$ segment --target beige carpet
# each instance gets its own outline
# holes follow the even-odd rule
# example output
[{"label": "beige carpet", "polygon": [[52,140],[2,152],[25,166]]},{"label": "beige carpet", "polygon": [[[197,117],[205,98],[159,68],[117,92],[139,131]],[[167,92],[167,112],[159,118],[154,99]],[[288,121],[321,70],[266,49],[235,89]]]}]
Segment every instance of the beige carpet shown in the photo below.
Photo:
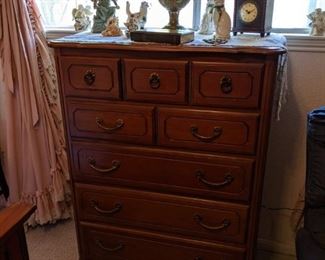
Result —
[{"label": "beige carpet", "polygon": [[77,246],[75,230],[74,222],[71,220],[65,220],[67,221],[62,221],[54,225],[47,225],[43,227],[38,227],[30,229],[26,232],[26,236],[29,253],[30,260],[77,260],[78,258]]}]

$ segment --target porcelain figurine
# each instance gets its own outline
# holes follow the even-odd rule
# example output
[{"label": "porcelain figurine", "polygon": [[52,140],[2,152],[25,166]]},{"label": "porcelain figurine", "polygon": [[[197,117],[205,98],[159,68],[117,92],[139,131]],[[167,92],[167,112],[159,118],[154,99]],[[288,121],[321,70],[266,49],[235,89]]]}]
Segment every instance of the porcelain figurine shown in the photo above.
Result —
[{"label": "porcelain figurine", "polygon": [[215,42],[221,44],[226,43],[230,38],[231,24],[231,20],[229,14],[226,12],[224,4],[224,0],[214,0],[214,8],[213,17],[215,29]]},{"label": "porcelain figurine", "polygon": [[208,35],[209,35],[213,34],[214,30],[214,21],[213,17],[214,5],[214,0],[207,0],[207,2],[205,12],[202,18],[201,24],[200,27],[199,34]]},{"label": "porcelain figurine", "polygon": [[114,16],[109,18],[106,25],[106,29],[100,33],[104,36],[119,36],[123,35],[123,34],[119,26],[119,22],[118,18]]},{"label": "porcelain figurine", "polygon": [[324,10],[323,12],[321,8],[316,8],[315,11],[307,15],[308,19],[312,20],[311,21],[309,25],[311,28],[310,35],[313,36],[325,36],[325,12]]},{"label": "porcelain figurine", "polygon": [[89,26],[91,22],[89,17],[92,13],[89,6],[84,7],[83,5],[78,5],[78,8],[74,8],[72,11],[73,20],[75,21],[74,27],[76,31],[82,31],[86,30]]},{"label": "porcelain figurine", "polygon": [[94,9],[96,9],[96,13],[93,18],[93,23],[92,32],[95,33],[100,33],[106,29],[106,24],[109,18],[115,16],[115,10],[120,8],[119,7],[116,1],[117,0],[112,0],[115,6],[111,6],[111,1],[109,0],[92,0],[94,4]]},{"label": "porcelain figurine", "polygon": [[213,18],[215,30],[215,42],[220,44],[225,43],[230,39],[231,24],[231,20],[229,14],[226,12],[225,7],[225,0],[214,0],[214,7]]},{"label": "porcelain figurine", "polygon": [[141,3],[139,12],[132,13],[130,9],[130,4],[128,0],[126,3],[126,6],[127,20],[124,24],[126,27],[125,35],[129,38],[130,36],[130,32],[135,31],[140,29],[144,29],[145,24],[147,20],[147,10],[149,6],[147,2],[144,1],[142,2]]},{"label": "porcelain figurine", "polygon": [[139,25],[137,20],[136,19],[131,17],[131,18],[127,20],[129,21],[124,23],[124,24],[126,27],[125,34],[128,39],[130,36],[130,32],[135,31],[137,31],[139,29]]}]

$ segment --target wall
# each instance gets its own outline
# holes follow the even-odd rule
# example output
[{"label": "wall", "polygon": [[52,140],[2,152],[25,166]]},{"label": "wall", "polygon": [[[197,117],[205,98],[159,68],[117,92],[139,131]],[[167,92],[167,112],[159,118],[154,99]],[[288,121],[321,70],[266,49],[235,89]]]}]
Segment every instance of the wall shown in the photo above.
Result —
[{"label": "wall", "polygon": [[295,250],[294,241],[295,237],[294,226],[301,212],[293,209],[303,207],[303,196],[306,166],[305,162],[306,154],[306,114],[313,109],[325,104],[325,40],[324,39],[314,39],[309,47],[303,46],[299,42],[289,41],[288,84],[289,82],[288,100],[282,111],[280,121],[273,121],[271,128],[269,143],[269,147],[263,196],[258,244],[260,259],[266,260],[271,259],[277,260],[284,259],[295,259]]}]

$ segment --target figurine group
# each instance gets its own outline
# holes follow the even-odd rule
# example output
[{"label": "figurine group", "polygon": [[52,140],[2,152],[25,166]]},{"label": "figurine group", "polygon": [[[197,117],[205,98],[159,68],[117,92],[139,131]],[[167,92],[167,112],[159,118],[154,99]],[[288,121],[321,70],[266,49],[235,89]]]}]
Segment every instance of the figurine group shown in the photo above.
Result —
[{"label": "figurine group", "polygon": [[325,36],[325,11],[321,11],[323,10],[321,8],[317,8],[315,11],[307,15],[308,19],[312,20],[311,21],[309,25],[311,28],[310,35],[313,36]]},{"label": "figurine group", "polygon": [[[231,20],[228,13],[226,12],[224,4],[225,0],[207,0],[206,9],[202,19],[199,33],[209,35],[215,33],[213,39],[214,43],[226,43],[230,38],[231,24]],[[93,18],[92,33],[100,33],[104,36],[119,36],[123,34],[119,26],[119,21],[115,14],[116,9],[120,8],[115,0],[112,0],[115,6],[111,6],[111,0],[91,0],[96,13]],[[143,29],[147,20],[147,11],[149,6],[146,1],[141,2],[140,9],[138,12],[131,12],[130,7],[130,2],[126,1],[126,8],[127,20],[124,24],[126,28],[125,36],[130,37],[130,32]],[[78,31],[86,30],[90,24],[89,16],[91,13],[89,6],[84,7],[80,5],[73,10],[72,14],[75,21],[75,30]],[[321,29],[324,34],[324,12],[317,8],[316,11],[308,16],[308,18],[312,19],[314,34],[319,34]],[[321,22],[322,26],[319,25]]]},{"label": "figurine group", "polygon": [[209,35],[215,32],[214,38],[211,40],[207,40],[207,42],[212,43],[220,43],[218,44],[226,43],[230,39],[231,23],[230,15],[226,12],[224,4],[224,0],[207,0],[206,9],[202,19],[200,28],[199,33]]},{"label": "figurine group", "polygon": [[[120,8],[115,0],[112,0],[115,6],[111,6],[110,0],[90,0],[94,3],[93,6],[95,10],[96,8],[96,13],[93,18],[92,33],[100,33],[104,36],[121,36],[123,33],[119,26],[119,21],[115,14],[115,10]],[[131,12],[129,0],[126,3],[126,8],[127,20],[124,24],[127,29],[125,33],[128,38],[131,32],[140,29],[144,29],[145,24],[147,20],[147,11],[149,6],[146,1],[141,2],[140,9],[138,12]],[[72,14],[75,21],[74,27],[76,31],[81,31],[85,30],[89,27],[90,23],[89,15],[91,14],[90,8],[89,6],[85,7],[79,4],[78,8],[73,9]]]}]

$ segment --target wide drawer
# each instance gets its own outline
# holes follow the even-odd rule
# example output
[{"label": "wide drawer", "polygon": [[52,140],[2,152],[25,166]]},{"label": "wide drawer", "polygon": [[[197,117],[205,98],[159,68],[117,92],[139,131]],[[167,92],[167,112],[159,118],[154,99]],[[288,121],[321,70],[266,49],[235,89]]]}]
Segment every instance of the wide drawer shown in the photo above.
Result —
[{"label": "wide drawer", "polygon": [[258,107],[261,90],[264,64],[251,64],[208,62],[192,62],[192,104],[207,106],[228,107],[254,108]]},{"label": "wide drawer", "polygon": [[61,68],[63,80],[62,81],[65,96],[89,97],[100,98],[119,99],[119,80],[118,67],[119,59],[115,58],[109,58],[79,57],[61,57]]},{"label": "wide drawer", "polygon": [[124,229],[120,229],[109,226],[92,225],[84,222],[80,227],[81,245],[83,260],[103,259],[118,260],[205,260],[241,260],[245,259],[245,250],[241,248],[228,247],[223,245],[215,245],[214,248],[205,248],[199,247],[194,243],[177,241],[174,237],[167,237],[157,236],[153,233],[145,233],[134,230]]},{"label": "wide drawer", "polygon": [[259,115],[255,113],[243,113],[218,111],[186,109],[158,108],[158,145],[213,151],[240,153],[254,154],[257,140],[257,128]]},{"label": "wide drawer", "polygon": [[244,243],[247,227],[247,220],[248,206],[182,197],[149,192],[145,192],[127,189],[123,189],[90,185],[76,184],[75,188],[78,216],[81,221],[100,222],[142,228],[192,237],[215,241],[216,240],[230,242]]},{"label": "wide drawer", "polygon": [[134,143],[151,144],[153,141],[153,131],[152,127],[153,115],[153,107],[144,105],[112,104],[101,102],[90,102],[68,101],[67,104],[68,119],[70,135],[76,137],[98,138],[102,139]]},{"label": "wide drawer", "polygon": [[135,100],[156,102],[169,103],[186,103],[186,94],[185,90],[186,82],[186,74],[188,63],[187,61],[161,60],[150,60],[128,59],[124,59],[124,67],[125,71],[124,75],[125,81],[125,100]]},{"label": "wide drawer", "polygon": [[143,189],[202,197],[231,199],[248,201],[250,194],[251,181],[253,177],[254,165],[254,160],[240,157],[232,157],[179,152],[167,150],[145,148],[143,147],[122,147],[111,145],[84,143],[75,143],[72,144],[73,168],[73,175],[76,180],[92,181],[99,183],[107,183],[137,187]]}]

